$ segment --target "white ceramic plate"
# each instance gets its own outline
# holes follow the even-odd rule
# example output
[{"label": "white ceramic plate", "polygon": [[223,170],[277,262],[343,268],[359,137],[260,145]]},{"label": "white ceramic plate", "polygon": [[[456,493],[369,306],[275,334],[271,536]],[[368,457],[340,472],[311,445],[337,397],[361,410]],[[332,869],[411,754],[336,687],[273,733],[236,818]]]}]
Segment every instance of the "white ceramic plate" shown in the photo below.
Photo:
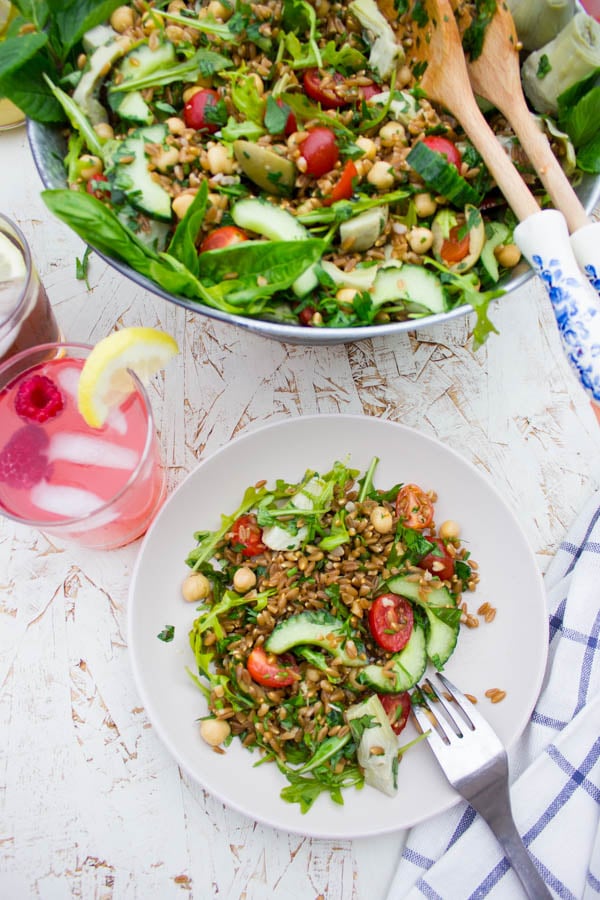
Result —
[{"label": "white ceramic plate", "polygon": [[[440,443],[407,427],[370,417],[324,415],[286,420],[243,435],[200,464],[169,498],[143,542],[134,572],[129,599],[129,645],[134,674],[146,710],[157,732],[184,771],[223,802],[254,819],[278,828],[321,838],[352,838],[384,833],[411,826],[452,806],[459,799],[445,780],[425,742],[408,752],[399,766],[399,791],[394,800],[369,787],[347,790],[343,807],[322,795],[307,814],[280,799],[280,791],[287,783],[274,764],[252,767],[259,757],[233,742],[224,755],[215,754],[200,738],[197,719],[207,712],[205,700],[185,670],[195,666],[187,635],[197,609],[183,600],[179,589],[186,574],[185,557],[194,545],[194,531],[219,527],[221,514],[235,511],[246,487],[262,479],[300,480],[307,468],[327,471],[335,460],[350,457],[351,466],[365,471],[374,455],[380,458],[374,483],[383,489],[399,482],[414,482],[437,491],[436,522],[452,517],[461,524],[462,536],[480,566],[481,581],[470,605],[474,610],[485,600],[498,609],[494,622],[475,629],[462,628],[457,649],[444,670],[459,687],[479,698],[479,706],[508,747],[517,739],[527,724],[541,686],[547,652],[547,622],[542,581],[534,557],[514,515],[490,481],[469,463]],[[503,702],[493,705],[483,694],[495,686],[508,692]],[[175,625],[175,639],[167,644],[156,638],[165,625]],[[400,738],[403,743],[416,734],[411,723]]]}]

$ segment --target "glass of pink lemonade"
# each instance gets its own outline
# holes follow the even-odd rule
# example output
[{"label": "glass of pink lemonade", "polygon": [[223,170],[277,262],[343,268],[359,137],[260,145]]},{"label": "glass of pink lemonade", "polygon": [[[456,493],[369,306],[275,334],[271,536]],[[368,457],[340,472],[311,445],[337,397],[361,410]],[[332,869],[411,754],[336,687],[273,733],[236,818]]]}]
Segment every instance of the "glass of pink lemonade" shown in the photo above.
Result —
[{"label": "glass of pink lemonade", "polygon": [[134,389],[119,405],[111,409],[101,428],[91,428],[79,413],[77,396],[80,373],[92,347],[81,344],[45,344],[20,353],[0,365],[0,512],[9,518],[47,533],[91,548],[112,549],[129,543],[146,531],[165,496],[165,480],[149,398],[140,381],[131,373]]}]

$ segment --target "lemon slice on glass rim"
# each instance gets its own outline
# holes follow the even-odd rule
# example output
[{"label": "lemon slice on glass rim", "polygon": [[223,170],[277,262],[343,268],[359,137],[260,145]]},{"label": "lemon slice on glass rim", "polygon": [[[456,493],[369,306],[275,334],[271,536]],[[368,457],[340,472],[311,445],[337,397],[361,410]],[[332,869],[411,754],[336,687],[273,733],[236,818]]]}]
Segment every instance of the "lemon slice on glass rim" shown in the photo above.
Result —
[{"label": "lemon slice on glass rim", "polygon": [[142,382],[146,382],[166,365],[178,352],[178,345],[171,336],[157,329],[146,327],[128,327],[112,333],[95,345],[86,360],[82,369],[78,389],[78,409],[87,424],[95,428],[102,427],[111,409],[117,407],[136,387],[130,373],[134,373]]}]

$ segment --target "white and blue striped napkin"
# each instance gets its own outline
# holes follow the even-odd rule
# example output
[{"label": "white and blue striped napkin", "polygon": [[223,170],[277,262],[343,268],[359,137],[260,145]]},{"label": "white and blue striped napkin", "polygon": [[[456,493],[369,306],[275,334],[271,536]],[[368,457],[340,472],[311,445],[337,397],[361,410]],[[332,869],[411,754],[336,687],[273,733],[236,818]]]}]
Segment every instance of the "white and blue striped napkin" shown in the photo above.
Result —
[{"label": "white and blue striped napkin", "polygon": [[[591,499],[561,545],[546,574],[550,632],[548,665],[541,693],[527,729],[509,755],[512,805],[516,825],[537,867],[553,895],[568,900],[589,900],[600,893],[600,492]],[[489,897],[493,900],[516,900],[524,896],[523,889],[486,824],[467,803],[463,802],[452,810],[411,830],[386,900],[462,900]]]}]

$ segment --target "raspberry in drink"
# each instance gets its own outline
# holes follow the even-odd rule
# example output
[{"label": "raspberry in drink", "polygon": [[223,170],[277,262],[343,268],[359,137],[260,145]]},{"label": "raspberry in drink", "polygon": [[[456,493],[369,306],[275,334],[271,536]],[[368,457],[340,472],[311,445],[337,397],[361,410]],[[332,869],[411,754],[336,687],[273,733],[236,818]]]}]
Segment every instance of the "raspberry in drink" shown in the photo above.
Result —
[{"label": "raspberry in drink", "polygon": [[[46,359],[43,348],[17,356],[0,370],[0,512],[16,520],[91,547],[106,548],[123,545],[141,535],[147,528],[164,496],[164,476],[149,403],[141,384],[110,412],[104,426],[96,429],[86,424],[78,409],[77,390],[86,348],[67,347],[67,353]],[[23,369],[23,356],[36,363]]]}]

